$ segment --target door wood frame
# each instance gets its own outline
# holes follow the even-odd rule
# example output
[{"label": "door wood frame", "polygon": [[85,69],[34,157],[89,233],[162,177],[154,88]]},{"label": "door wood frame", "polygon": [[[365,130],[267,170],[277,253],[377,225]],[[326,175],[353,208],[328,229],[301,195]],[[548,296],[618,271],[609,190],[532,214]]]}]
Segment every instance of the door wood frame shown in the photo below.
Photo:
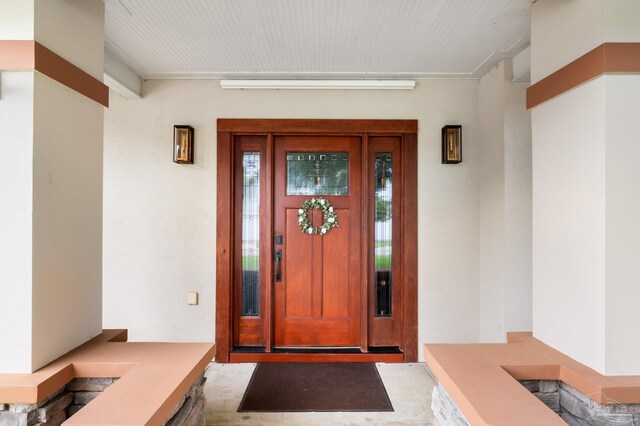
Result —
[{"label": "door wood frame", "polygon": [[[266,308],[264,314],[265,352],[253,354],[232,354],[234,333],[234,235],[236,199],[234,165],[236,149],[235,135],[263,135],[266,139],[266,181],[268,197],[274,197],[272,192],[273,134],[336,135],[356,135],[362,137],[362,192],[362,229],[369,229],[368,196],[371,189],[369,178],[370,139],[380,136],[397,136],[400,142],[401,190],[400,211],[400,251],[399,256],[401,295],[401,329],[400,348],[403,352],[401,356],[378,353],[368,353],[370,310],[368,306],[373,302],[370,297],[362,303],[361,316],[361,349],[364,356],[356,357],[322,355],[322,359],[341,361],[352,359],[387,362],[391,360],[409,362],[418,361],[417,324],[417,159],[417,120],[345,120],[303,119],[217,119],[217,134],[216,287],[216,362],[280,362],[318,359],[311,356],[303,357],[293,354],[271,353],[272,327],[272,284],[271,263],[267,262],[268,279],[263,288]],[[362,232],[362,295],[369,295],[369,232]],[[269,252],[273,251],[273,241],[270,237],[265,243]]]}]

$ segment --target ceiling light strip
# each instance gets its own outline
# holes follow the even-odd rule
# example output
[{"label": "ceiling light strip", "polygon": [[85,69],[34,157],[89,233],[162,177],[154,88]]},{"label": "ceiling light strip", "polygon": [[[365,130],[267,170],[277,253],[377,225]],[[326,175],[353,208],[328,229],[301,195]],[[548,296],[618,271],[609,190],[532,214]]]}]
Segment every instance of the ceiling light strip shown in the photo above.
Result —
[{"label": "ceiling light strip", "polygon": [[367,80],[364,79],[360,80],[221,80],[220,84],[223,89],[284,89],[313,90],[412,90],[415,86],[415,80]]}]

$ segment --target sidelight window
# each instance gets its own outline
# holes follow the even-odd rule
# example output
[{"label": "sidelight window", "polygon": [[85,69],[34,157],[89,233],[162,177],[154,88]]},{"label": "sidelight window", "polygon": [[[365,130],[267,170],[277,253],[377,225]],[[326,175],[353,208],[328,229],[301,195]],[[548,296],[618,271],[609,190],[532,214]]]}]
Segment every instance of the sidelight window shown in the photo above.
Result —
[{"label": "sidelight window", "polygon": [[376,153],[374,168],[375,175],[374,192],[374,273],[375,281],[375,317],[392,317],[392,287],[393,283],[392,240],[392,224],[393,186],[392,153]]},{"label": "sidelight window", "polygon": [[260,152],[245,152],[242,159],[243,175],[242,210],[242,316],[259,316],[259,283],[260,211]]}]

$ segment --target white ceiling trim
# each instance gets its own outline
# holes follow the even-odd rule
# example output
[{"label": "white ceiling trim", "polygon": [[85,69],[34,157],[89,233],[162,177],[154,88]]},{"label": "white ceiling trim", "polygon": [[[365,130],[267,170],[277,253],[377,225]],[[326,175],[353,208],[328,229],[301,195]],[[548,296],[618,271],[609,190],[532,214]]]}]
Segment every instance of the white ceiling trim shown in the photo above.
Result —
[{"label": "white ceiling trim", "polygon": [[270,79],[274,80],[281,79],[294,79],[307,80],[316,79],[320,80],[359,79],[375,79],[382,80],[405,79],[477,79],[481,77],[471,73],[396,73],[392,74],[386,73],[294,73],[283,72],[281,73],[265,72],[248,72],[244,73],[232,72],[193,72],[191,73],[161,73],[155,74],[153,73],[140,77],[144,79],[206,79],[218,80],[227,79]]},{"label": "white ceiling trim", "polygon": [[527,37],[523,37],[506,50],[496,50],[488,57],[473,71],[472,75],[478,79],[485,75],[493,67],[501,61],[505,59],[510,59],[516,56],[530,45],[530,40],[528,36]]}]

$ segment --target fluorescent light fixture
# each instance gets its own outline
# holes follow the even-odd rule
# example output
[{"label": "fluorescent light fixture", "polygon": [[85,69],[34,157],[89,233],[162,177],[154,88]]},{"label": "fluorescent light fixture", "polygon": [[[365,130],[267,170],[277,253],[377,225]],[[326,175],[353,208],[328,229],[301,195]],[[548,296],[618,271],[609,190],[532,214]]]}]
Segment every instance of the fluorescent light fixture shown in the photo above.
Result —
[{"label": "fluorescent light fixture", "polygon": [[325,90],[412,90],[415,86],[415,80],[372,80],[361,79],[357,80],[221,80],[220,84],[223,89],[274,89]]}]

